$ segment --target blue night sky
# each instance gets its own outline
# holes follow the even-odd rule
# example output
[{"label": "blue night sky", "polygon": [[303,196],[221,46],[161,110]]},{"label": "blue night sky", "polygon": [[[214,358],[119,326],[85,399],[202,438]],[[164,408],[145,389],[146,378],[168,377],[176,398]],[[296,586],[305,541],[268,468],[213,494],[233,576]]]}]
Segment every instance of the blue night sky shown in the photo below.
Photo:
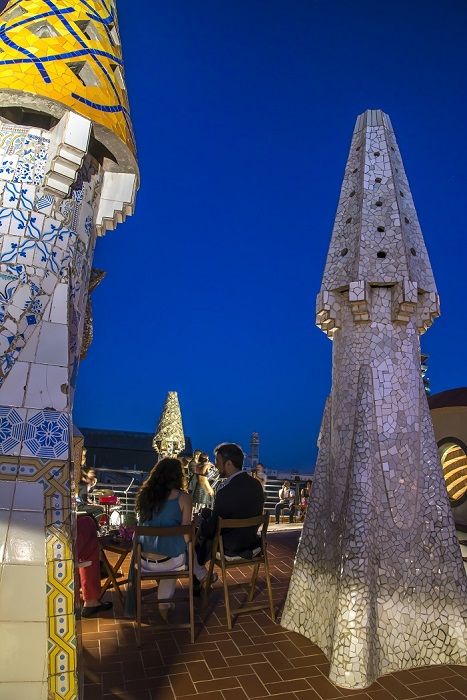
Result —
[{"label": "blue night sky", "polygon": [[395,0],[391,3],[308,0],[189,0],[132,2],[120,0],[119,15],[131,108],[139,152],[141,187],[134,216],[98,242],[94,265],[109,272],[94,294],[94,341],[87,359],[81,365],[74,417],[79,426],[153,431],[168,390],[179,391],[186,435],[192,436],[193,445],[210,451],[220,441],[236,441],[247,447],[252,430],[260,432],[262,460],[271,467],[308,469],[316,460],[316,442],[325,398],[330,389],[331,342],[314,325],[315,296],[319,288],[355,117],[367,108],[381,108],[391,115],[441,296],[442,316],[422,339],[422,348],[430,354],[429,373],[433,393],[466,384],[465,274],[467,266],[465,238],[467,69],[465,56],[467,8],[464,0]]}]

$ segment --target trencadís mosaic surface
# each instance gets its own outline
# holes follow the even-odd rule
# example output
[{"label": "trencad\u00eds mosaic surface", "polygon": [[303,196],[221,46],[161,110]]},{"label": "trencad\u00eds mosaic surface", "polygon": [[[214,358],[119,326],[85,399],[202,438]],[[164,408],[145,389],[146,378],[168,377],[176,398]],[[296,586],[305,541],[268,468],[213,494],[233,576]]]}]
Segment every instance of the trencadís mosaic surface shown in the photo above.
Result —
[{"label": "trencad\u00eds mosaic surface", "polygon": [[396,140],[388,116],[378,110],[370,110],[357,118],[322,284],[317,301],[317,324],[333,341],[332,391],[324,410],[312,496],[305,521],[281,624],[309,638],[324,650],[330,661],[330,679],[345,688],[365,688],[383,674],[424,665],[467,663],[467,583],[420,372],[420,337],[440,312],[435,283]]},{"label": "trencad\u00eds mosaic surface", "polygon": [[114,0],[19,0],[10,3],[0,16],[0,91],[16,91],[28,93],[54,101],[61,106],[65,106],[111,131],[134,152],[134,143],[128,107],[128,101],[124,78],[122,55]]}]

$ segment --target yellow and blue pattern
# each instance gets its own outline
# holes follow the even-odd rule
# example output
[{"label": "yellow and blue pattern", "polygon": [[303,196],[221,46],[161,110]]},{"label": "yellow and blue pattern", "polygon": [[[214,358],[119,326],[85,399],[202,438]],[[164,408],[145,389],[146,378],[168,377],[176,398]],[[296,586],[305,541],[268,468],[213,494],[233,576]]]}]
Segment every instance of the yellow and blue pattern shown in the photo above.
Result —
[{"label": "yellow and blue pattern", "polygon": [[11,0],[0,15],[0,92],[19,92],[44,98],[74,111],[111,132],[121,140],[133,154],[135,150],[123,69],[123,62],[114,0]]}]

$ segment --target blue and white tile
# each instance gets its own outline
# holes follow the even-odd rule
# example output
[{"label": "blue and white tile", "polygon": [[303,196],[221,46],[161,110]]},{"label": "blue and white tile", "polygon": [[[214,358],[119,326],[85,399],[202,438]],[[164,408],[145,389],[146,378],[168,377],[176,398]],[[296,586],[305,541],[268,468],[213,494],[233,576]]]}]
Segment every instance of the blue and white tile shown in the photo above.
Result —
[{"label": "blue and white tile", "polygon": [[18,247],[18,238],[8,235],[3,237],[1,244],[0,263],[17,263]]},{"label": "blue and white tile", "polygon": [[42,458],[51,459],[67,458],[69,453],[70,426],[69,415],[64,412],[45,410],[37,412],[30,410],[28,413],[28,417],[22,451],[22,455],[27,456],[34,456]]},{"label": "blue and white tile", "polygon": [[36,196],[36,186],[28,184],[21,187],[21,190],[19,202],[19,207],[25,209],[30,210],[34,210],[34,204]]},{"label": "blue and white tile", "polygon": [[44,194],[40,189],[35,205],[35,210],[42,213],[46,215],[50,215],[52,211],[55,201],[55,196],[48,194]]},{"label": "blue and white tile", "polygon": [[9,234],[17,236],[23,236],[26,234],[29,217],[29,212],[25,210],[18,209],[14,209],[12,212],[12,216],[11,220]]},{"label": "blue and white tile", "polygon": [[6,455],[16,455],[20,454],[22,440],[24,436],[26,416],[27,414],[26,410],[21,408],[14,408],[7,406],[0,406],[0,453]]},{"label": "blue and white tile", "polygon": [[18,183],[25,184],[33,184],[34,180],[34,162],[20,158],[17,165],[14,175],[14,181]]},{"label": "blue and white tile", "polygon": [[12,215],[13,210],[8,207],[0,207],[0,234],[4,235],[9,233],[10,226]]},{"label": "blue and white tile", "polygon": [[3,194],[3,206],[8,207],[16,208],[18,204],[20,198],[21,186],[19,183],[7,182]]},{"label": "blue and white tile", "polygon": [[9,182],[13,180],[17,166],[18,162],[18,155],[10,155],[8,156],[2,156],[0,159],[0,179],[4,180]]}]

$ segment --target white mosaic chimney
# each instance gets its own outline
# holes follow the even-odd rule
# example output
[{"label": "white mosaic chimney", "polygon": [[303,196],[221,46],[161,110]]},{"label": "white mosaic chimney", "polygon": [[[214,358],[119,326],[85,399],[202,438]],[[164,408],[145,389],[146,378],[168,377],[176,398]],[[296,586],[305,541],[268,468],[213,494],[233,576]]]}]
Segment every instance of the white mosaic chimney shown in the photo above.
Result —
[{"label": "white mosaic chimney", "polygon": [[330,679],[345,688],[365,688],[383,674],[425,664],[467,664],[467,584],[421,376],[419,336],[440,312],[433,275],[389,116],[378,110],[369,110],[357,118],[320,292],[317,301],[317,324],[333,341],[332,390],[324,411],[313,490],[282,619],[282,626],[304,635],[321,647],[330,660]]}]

